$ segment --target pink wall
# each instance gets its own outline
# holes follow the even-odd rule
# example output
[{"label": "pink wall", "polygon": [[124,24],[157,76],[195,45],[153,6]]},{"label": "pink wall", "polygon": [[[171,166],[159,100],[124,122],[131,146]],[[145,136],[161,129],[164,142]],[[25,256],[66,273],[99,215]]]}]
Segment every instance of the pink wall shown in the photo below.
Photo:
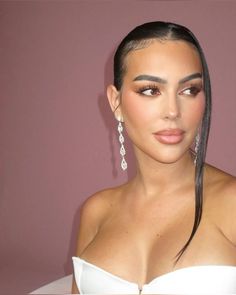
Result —
[{"label": "pink wall", "polygon": [[235,154],[236,138],[235,134],[236,118],[235,114],[236,106],[235,90],[236,80],[236,33],[236,1],[149,1],[0,1],[0,132],[1,136],[0,149],[0,277],[1,291],[23,293],[38,287],[42,284],[71,272],[71,257],[74,251],[79,205],[94,191],[121,183],[133,174],[132,156],[128,156],[129,168],[128,174],[120,172],[115,122],[107,104],[105,94],[105,87],[111,80],[111,58],[113,50],[121,38],[133,27],[143,22],[155,20],[168,20],[186,25],[195,32],[205,51],[211,73],[214,105],[212,127],[208,153],[208,161],[222,169],[236,175],[236,159]]}]

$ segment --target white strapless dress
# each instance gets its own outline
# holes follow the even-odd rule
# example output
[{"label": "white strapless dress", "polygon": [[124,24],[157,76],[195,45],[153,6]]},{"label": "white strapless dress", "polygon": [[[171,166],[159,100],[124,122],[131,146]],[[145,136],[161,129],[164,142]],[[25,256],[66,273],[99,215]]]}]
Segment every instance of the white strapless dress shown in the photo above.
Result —
[{"label": "white strapless dress", "polygon": [[154,279],[150,282],[139,287],[136,283],[128,281],[112,274],[95,265],[88,262],[78,257],[73,257],[74,274],[77,286],[81,294],[161,294],[221,294],[236,294],[236,266],[207,265],[205,266],[195,266],[179,269],[160,276]]}]

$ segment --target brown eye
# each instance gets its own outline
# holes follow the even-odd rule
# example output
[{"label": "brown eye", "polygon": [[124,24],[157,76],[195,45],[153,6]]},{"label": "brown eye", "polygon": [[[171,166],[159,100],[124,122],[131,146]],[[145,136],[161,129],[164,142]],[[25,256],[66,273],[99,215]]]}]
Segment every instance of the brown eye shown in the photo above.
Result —
[{"label": "brown eye", "polygon": [[160,92],[158,88],[156,87],[145,87],[147,88],[140,89],[139,93],[146,96],[155,96],[160,94]]},{"label": "brown eye", "polygon": [[181,90],[181,94],[187,95],[190,96],[196,96],[201,90],[201,88],[194,86],[187,88],[182,91]]}]

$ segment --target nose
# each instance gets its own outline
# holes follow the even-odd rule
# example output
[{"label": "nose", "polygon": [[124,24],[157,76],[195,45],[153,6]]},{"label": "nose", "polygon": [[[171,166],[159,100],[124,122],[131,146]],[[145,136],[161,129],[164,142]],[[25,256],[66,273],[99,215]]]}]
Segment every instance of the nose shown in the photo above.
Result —
[{"label": "nose", "polygon": [[177,95],[173,94],[166,97],[165,98],[166,100],[164,114],[164,119],[167,119],[174,120],[180,117],[180,101],[178,99]]}]

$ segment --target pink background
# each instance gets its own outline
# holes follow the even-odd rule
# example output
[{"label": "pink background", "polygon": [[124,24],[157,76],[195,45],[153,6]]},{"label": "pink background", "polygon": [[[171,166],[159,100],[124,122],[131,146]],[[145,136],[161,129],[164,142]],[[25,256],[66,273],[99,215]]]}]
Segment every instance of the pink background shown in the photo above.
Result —
[{"label": "pink background", "polygon": [[211,75],[213,92],[213,119],[207,159],[210,163],[236,176],[236,159],[235,155],[236,137],[235,131],[236,121],[236,98],[235,94],[236,76],[236,1],[149,1],[0,1],[0,8],[0,163],[0,289],[2,294],[28,292],[46,283],[72,272],[71,257],[75,250],[75,241],[80,205],[92,193],[105,187],[114,186],[130,178],[134,171],[133,159],[129,145],[128,166],[128,173],[120,172],[116,125],[106,100],[105,87],[112,79],[111,57],[114,49],[123,36],[135,26],[144,22],[156,20],[165,20],[180,23],[191,28],[200,41],[207,57]]}]

